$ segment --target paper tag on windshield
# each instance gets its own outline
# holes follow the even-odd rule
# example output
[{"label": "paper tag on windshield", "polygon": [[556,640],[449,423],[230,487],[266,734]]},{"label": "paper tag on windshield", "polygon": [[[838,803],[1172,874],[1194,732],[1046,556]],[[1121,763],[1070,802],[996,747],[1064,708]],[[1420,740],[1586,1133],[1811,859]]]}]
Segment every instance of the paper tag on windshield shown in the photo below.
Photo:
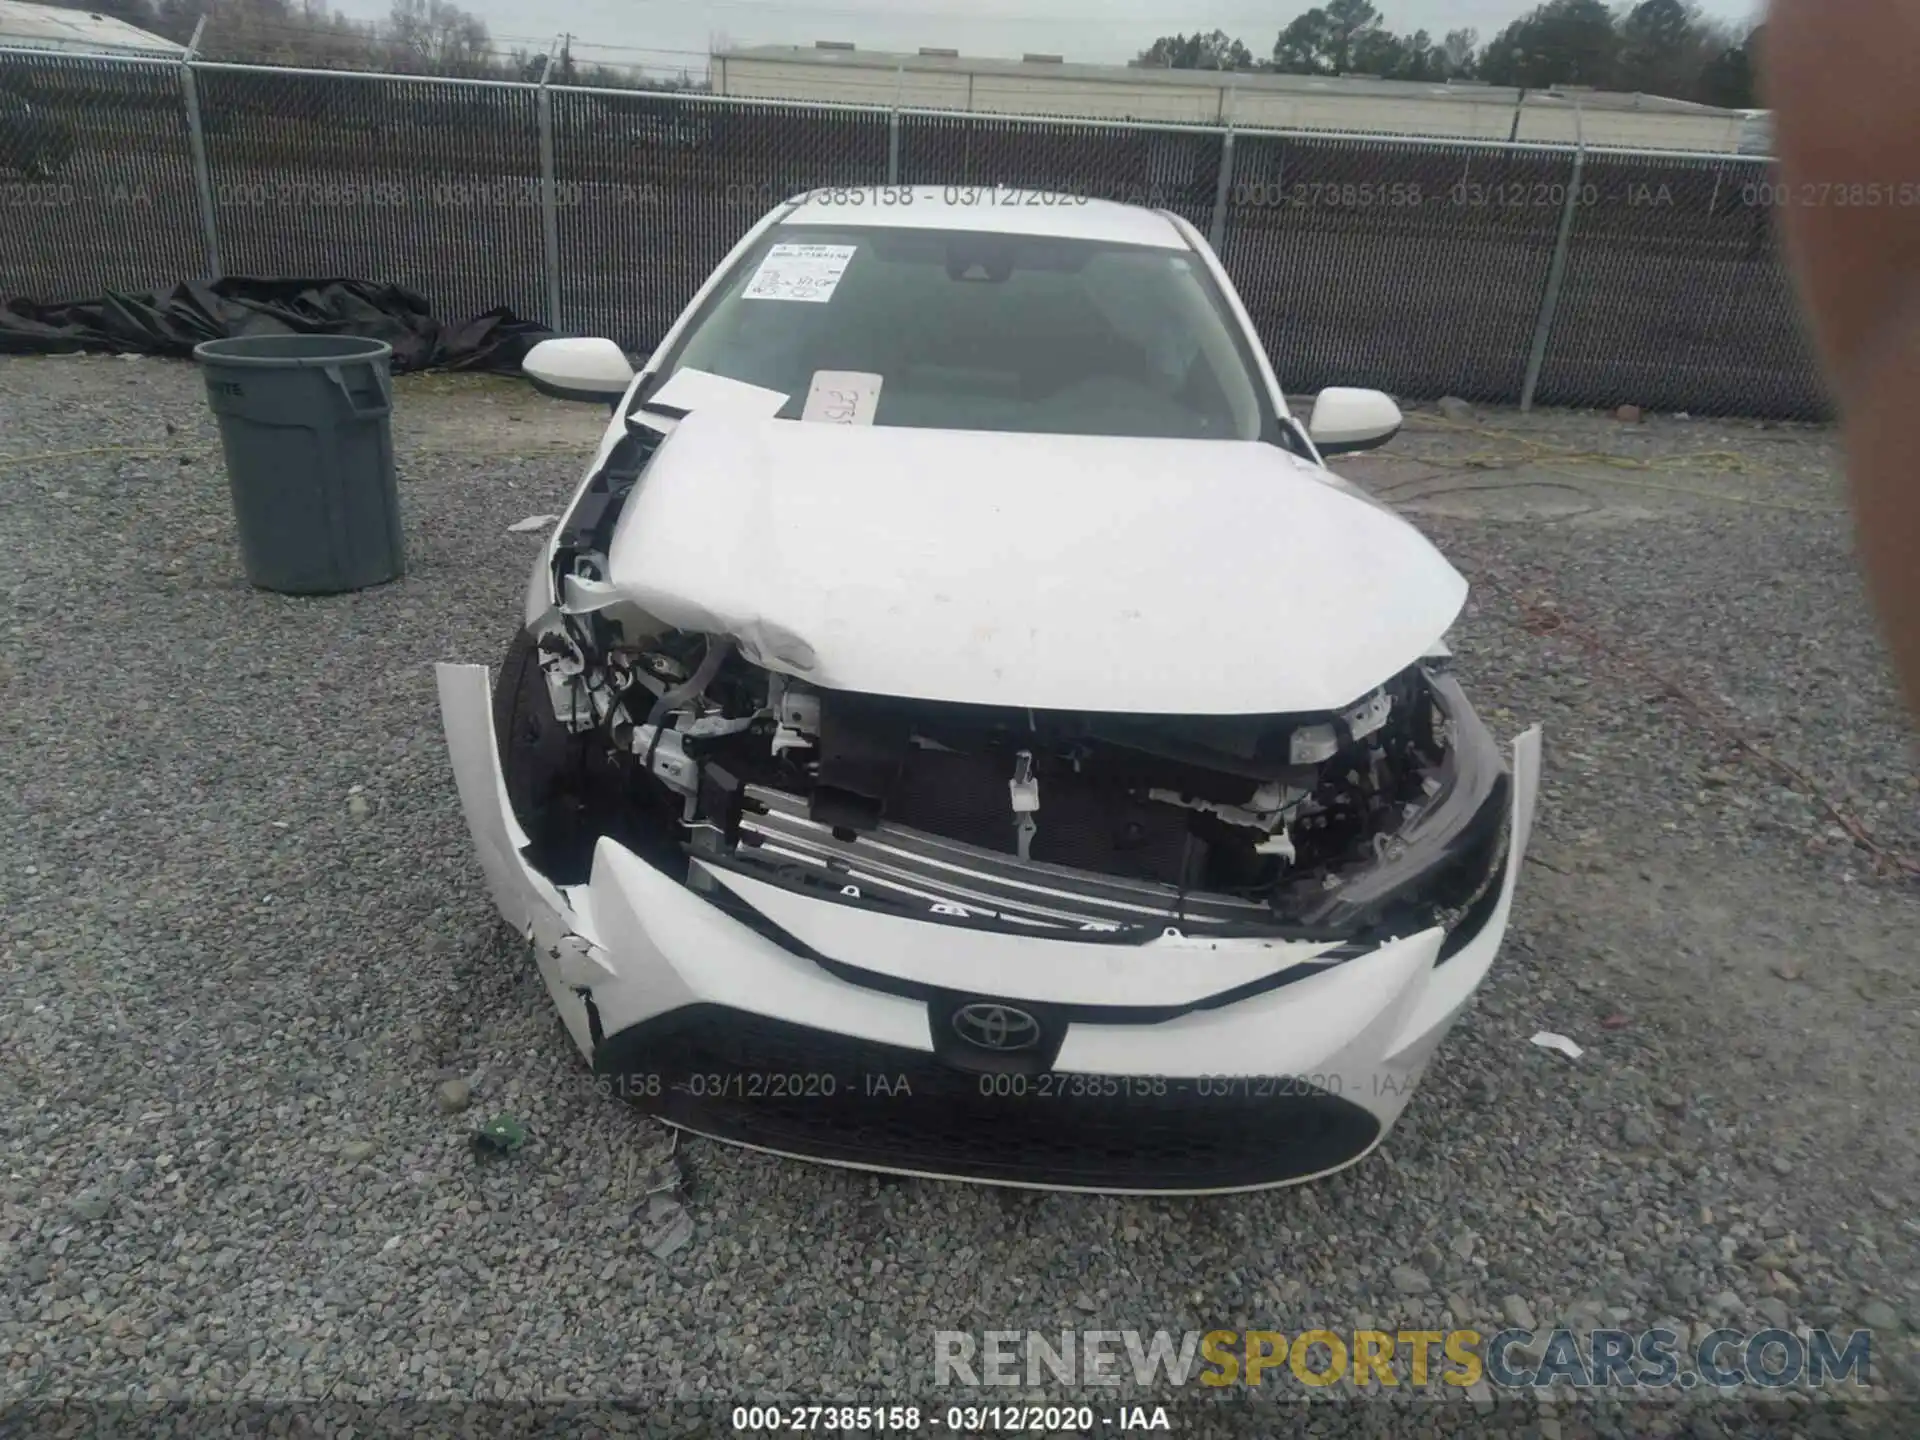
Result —
[{"label": "paper tag on windshield", "polygon": [[645,401],[642,408],[651,407],[683,412],[712,408],[743,410],[758,416],[772,417],[787,402],[788,396],[783,393],[691,367],[681,367]]},{"label": "paper tag on windshield", "polygon": [[780,243],[772,247],[743,293],[743,299],[768,299],[822,303],[829,301],[857,248],[850,245]]},{"label": "paper tag on windshield", "polygon": [[822,370],[814,374],[801,417],[802,421],[847,425],[872,425],[883,380],[881,374]]}]

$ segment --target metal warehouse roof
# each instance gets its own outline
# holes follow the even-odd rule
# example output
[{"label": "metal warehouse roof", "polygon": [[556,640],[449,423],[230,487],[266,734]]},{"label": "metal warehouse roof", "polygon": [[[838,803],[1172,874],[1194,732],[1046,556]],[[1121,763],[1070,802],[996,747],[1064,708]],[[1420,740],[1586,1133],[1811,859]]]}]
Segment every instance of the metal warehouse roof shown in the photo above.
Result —
[{"label": "metal warehouse roof", "polygon": [[845,69],[991,75],[1098,82],[1113,84],[1229,87],[1272,92],[1405,99],[1454,100],[1508,105],[1574,103],[1591,110],[1635,110],[1655,113],[1732,114],[1696,103],[1657,96],[1566,87],[1553,91],[1529,90],[1475,83],[1389,80],[1358,76],[1326,76],[1075,63],[1046,59],[1020,60],[965,56],[954,53],[911,53],[856,49],[840,45],[814,46],[761,45],[716,52],[714,59],[786,63]]},{"label": "metal warehouse roof", "polygon": [[19,0],[0,0],[0,47],[16,47],[94,53],[133,53],[169,56],[183,56],[186,47],[115,18],[98,13],[30,3]]}]

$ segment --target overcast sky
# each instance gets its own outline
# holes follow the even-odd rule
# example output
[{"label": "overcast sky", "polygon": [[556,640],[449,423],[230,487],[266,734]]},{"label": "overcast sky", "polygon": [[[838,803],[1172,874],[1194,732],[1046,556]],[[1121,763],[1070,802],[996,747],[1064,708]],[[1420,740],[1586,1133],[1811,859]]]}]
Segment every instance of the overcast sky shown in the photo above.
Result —
[{"label": "overcast sky", "polygon": [[[1267,6],[1232,0],[969,0],[642,0],[459,0],[488,23],[497,45],[539,47],[560,31],[573,32],[575,57],[661,69],[686,65],[700,71],[712,45],[808,44],[818,39],[849,41],[863,48],[913,50],[921,46],[947,46],[974,55],[1016,57],[1025,52],[1052,53],[1083,62],[1121,62],[1134,56],[1160,34],[1222,28],[1264,57],[1281,27],[1314,0],[1284,0]],[[1399,32],[1426,28],[1436,36],[1460,25],[1478,28],[1483,42],[1531,6],[1534,0],[1376,0],[1388,25]],[[1710,15],[1743,22],[1758,11],[1756,0],[1703,0],[1702,9]],[[334,0],[332,8],[360,19],[383,17],[389,0]]]}]

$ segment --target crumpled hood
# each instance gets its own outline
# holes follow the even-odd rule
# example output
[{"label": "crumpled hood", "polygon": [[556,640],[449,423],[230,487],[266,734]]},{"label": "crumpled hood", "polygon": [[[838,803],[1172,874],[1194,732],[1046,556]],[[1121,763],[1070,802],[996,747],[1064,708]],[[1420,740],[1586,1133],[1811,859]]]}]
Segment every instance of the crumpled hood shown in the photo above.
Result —
[{"label": "crumpled hood", "polygon": [[610,581],[641,608],[673,627],[734,635],[746,659],[825,687],[938,701],[1114,712],[1177,714],[1299,713],[1343,707],[1421,656],[1451,627],[1468,591],[1462,576],[1409,524],[1285,451],[1262,443],[1036,435],[802,423],[703,411],[686,417],[663,443],[626,503],[610,547]]}]

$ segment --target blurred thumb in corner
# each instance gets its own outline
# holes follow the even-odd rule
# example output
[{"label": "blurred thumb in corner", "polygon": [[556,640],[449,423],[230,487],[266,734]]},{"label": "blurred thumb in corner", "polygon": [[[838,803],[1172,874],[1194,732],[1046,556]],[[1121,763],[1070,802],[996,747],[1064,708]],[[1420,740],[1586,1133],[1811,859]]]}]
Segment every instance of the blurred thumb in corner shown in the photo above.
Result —
[{"label": "blurred thumb in corner", "polygon": [[1920,716],[1920,275],[1920,5],[1894,0],[1774,0],[1760,43],[1763,95],[1773,109],[1777,151],[1788,202],[1779,212],[1802,299],[1841,417],[1849,488],[1868,582],[1910,711]]}]

